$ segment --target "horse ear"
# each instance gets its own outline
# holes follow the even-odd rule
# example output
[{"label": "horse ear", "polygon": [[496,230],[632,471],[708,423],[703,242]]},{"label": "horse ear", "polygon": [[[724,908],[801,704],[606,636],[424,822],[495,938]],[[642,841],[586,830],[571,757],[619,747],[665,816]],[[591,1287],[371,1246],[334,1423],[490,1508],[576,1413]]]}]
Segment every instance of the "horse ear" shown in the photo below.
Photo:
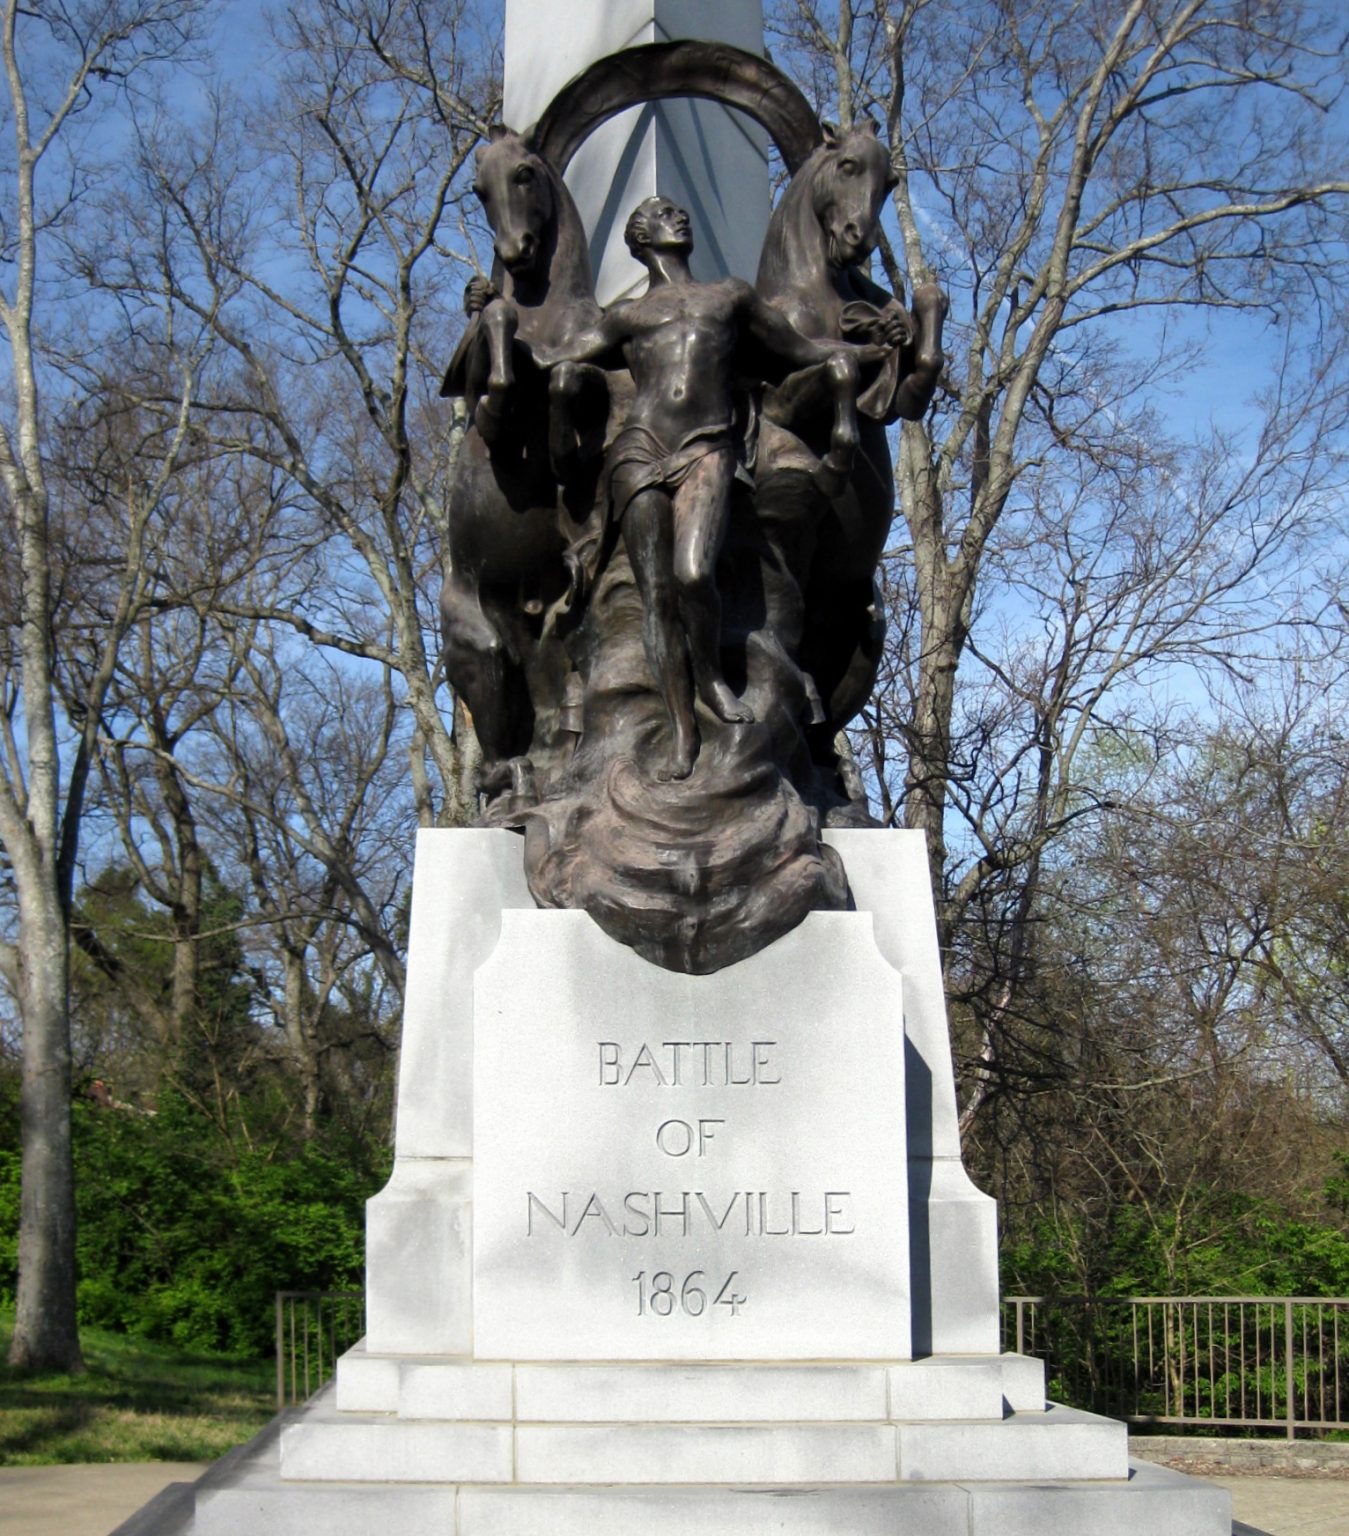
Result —
[{"label": "horse ear", "polygon": [[831,149],[836,147],[839,140],[839,130],[837,125],[831,122],[822,120],[820,124],[824,146]]},{"label": "horse ear", "polygon": [[865,132],[874,137],[879,137],[879,125],[874,118],[869,115],[867,115],[858,126]]},{"label": "horse ear", "polygon": [[489,127],[488,133],[489,141],[494,144],[509,135],[511,131],[504,123],[494,122]]}]

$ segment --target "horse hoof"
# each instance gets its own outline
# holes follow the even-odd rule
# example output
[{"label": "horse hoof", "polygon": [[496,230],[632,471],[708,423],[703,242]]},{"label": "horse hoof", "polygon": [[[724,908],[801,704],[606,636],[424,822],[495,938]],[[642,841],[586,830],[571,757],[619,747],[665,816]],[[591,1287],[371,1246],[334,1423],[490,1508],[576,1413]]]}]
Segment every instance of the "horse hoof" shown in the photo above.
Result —
[{"label": "horse hoof", "polygon": [[532,761],[526,756],[509,759],[510,786],[513,809],[523,809],[538,805],[539,798]]},{"label": "horse hoof", "polygon": [[579,463],[579,453],[573,448],[563,449],[551,449],[549,456],[549,467],[554,478],[561,484],[565,484],[575,478]]},{"label": "horse hoof", "polygon": [[816,486],[828,499],[833,500],[842,495],[846,489],[852,468],[853,456],[852,452],[844,453],[832,448],[820,462],[813,472],[812,477]]},{"label": "horse hoof", "polygon": [[915,287],[912,297],[912,309],[917,310],[938,312],[944,318],[949,311],[949,298],[937,283],[925,282]]},{"label": "horse hoof", "polygon": [[489,448],[494,447],[500,442],[504,429],[504,422],[500,413],[495,411],[485,399],[479,401],[474,413],[474,424],[483,441]]},{"label": "horse hoof", "polygon": [[725,681],[716,681],[710,685],[707,696],[704,701],[718,718],[727,724],[744,724],[753,723],[755,717],[752,709],[737,698]]},{"label": "horse hoof", "polygon": [[511,788],[513,776],[511,762],[507,760],[484,760],[479,767],[477,774],[477,787],[479,792],[489,797],[498,794]]}]

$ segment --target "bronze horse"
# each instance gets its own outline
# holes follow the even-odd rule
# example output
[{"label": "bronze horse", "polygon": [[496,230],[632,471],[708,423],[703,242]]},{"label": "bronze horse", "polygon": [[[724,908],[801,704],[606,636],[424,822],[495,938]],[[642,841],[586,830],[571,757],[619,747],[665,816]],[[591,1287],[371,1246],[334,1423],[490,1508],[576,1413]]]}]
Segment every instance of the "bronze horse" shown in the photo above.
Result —
[{"label": "bronze horse", "polygon": [[565,681],[555,646],[550,660],[538,643],[549,616],[578,597],[585,560],[577,552],[592,535],[598,453],[608,408],[602,372],[568,364],[544,373],[532,363],[531,347],[564,345],[574,331],[598,318],[586,239],[577,210],[558,173],[517,134],[496,127],[477,155],[475,189],[493,231],[495,260],[492,283],[474,279],[464,298],[471,320],[447,371],[440,393],[464,397],[471,417],[452,480],[440,607],[446,675],[471,714],[483,753],[480,787],[487,793],[523,787],[528,756],[566,751],[561,721]]},{"label": "bronze horse", "polygon": [[764,406],[766,425],[760,451],[758,512],[804,587],[800,663],[814,681],[821,705],[813,742],[817,762],[832,762],[832,737],[862,708],[874,683],[883,624],[873,601],[874,580],[893,516],[895,491],[885,426],[899,419],[919,420],[932,400],[944,362],[940,344],[946,301],[934,283],[915,289],[911,314],[860,270],[877,243],[881,209],[895,179],[886,148],[869,120],[844,133],[823,124],[823,140],[798,169],[769,221],[757,281],[759,291],[809,337],[885,345],[888,354],[880,365],[863,363],[859,418],[860,448],[847,484],[840,487],[827,472],[827,411],[817,383],[808,374],[796,375],[768,392]]}]

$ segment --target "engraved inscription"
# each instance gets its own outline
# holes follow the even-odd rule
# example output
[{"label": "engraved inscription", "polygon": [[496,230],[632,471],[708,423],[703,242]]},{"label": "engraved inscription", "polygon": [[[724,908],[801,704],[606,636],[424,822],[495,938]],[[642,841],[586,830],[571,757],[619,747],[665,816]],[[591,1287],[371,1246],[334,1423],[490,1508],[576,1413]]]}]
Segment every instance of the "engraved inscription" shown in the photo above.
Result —
[{"label": "engraved inscription", "polygon": [[[686,1275],[676,1294],[675,1275],[668,1271],[656,1271],[648,1278],[644,1270],[631,1278],[638,1289],[638,1315],[673,1316],[677,1300],[679,1308],[690,1317],[704,1316],[708,1309],[708,1295],[704,1287],[707,1276],[703,1270],[693,1270]],[[723,1281],[712,1302],[713,1306],[727,1307],[731,1316],[736,1317],[749,1298],[733,1290],[739,1272],[733,1270]]]},{"label": "engraved inscription", "polygon": [[605,1203],[598,1193],[560,1192],[545,1198],[532,1190],[526,1191],[526,1235],[557,1230],[572,1238],[587,1231],[602,1231],[612,1237],[678,1236],[686,1238],[729,1231],[748,1237],[776,1237],[851,1236],[856,1229],[851,1218],[851,1191],[826,1191],[818,1195],[795,1191],[736,1191],[731,1194],[710,1197],[702,1191],[630,1191]]},{"label": "engraved inscription", "polygon": [[[568,1238],[713,1238],[730,1234],[747,1238],[844,1237],[854,1234],[851,1191],[766,1190],[632,1190],[619,1194],[566,1190],[543,1192],[527,1189],[524,1232],[528,1238],[561,1234]],[[597,1040],[598,1081],[600,1088],[665,1089],[771,1088],[783,1083],[776,1040],[688,1040],[647,1041]],[[633,1279],[638,1288],[639,1317],[702,1316],[707,1310],[706,1271],[694,1268],[680,1280],[672,1270],[640,1271]],[[725,1116],[684,1118],[671,1116],[654,1124],[654,1146],[668,1159],[711,1159],[734,1145]],[[734,1318],[748,1299],[732,1285],[738,1272],[734,1270],[721,1286],[712,1305],[726,1305]]]},{"label": "engraved inscription", "polygon": [[[678,978],[644,974],[610,991],[594,986],[593,966],[567,963],[549,1008],[540,1012],[535,987],[503,963],[481,980],[475,1046],[475,1340],[504,1358],[697,1360],[893,1358],[907,1348],[903,1046],[898,979],[880,963],[865,926],[817,913],[819,963],[785,965],[783,977]],[[866,984],[867,1007],[840,1014],[824,972],[848,958]],[[567,940],[609,953],[587,926]],[[528,914],[519,923],[544,929],[544,915]]]},{"label": "engraved inscription", "polygon": [[652,1044],[644,1041],[634,1048],[617,1041],[598,1041],[599,1082],[604,1088],[642,1083],[662,1087],[772,1086],[782,1082],[774,1055],[777,1040],[741,1042],[714,1040],[668,1040]]}]

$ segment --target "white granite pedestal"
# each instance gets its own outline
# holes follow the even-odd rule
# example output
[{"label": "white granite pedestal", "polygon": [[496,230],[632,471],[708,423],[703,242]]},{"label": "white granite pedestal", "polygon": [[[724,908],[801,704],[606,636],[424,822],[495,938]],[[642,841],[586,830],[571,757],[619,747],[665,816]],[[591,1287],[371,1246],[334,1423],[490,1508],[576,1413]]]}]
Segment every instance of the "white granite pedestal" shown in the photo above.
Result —
[{"label": "white granite pedestal", "polygon": [[926,863],[918,834],[831,832],[848,870],[857,911],[817,914],[759,956],[706,978],[660,971],[608,938],[583,913],[534,911],[520,874],[520,842],[503,831],[427,831],[418,839],[394,1177],[368,1208],[368,1336],[342,1359],[331,1387],[197,1487],[194,1535],[459,1536],[758,1536],[1016,1536],[1055,1528],[1079,1536],[1229,1536],[1228,1494],[1161,1469],[1129,1464],[1124,1425],[1046,1402],[1041,1362],[998,1352],[994,1208],[963,1173]]}]

